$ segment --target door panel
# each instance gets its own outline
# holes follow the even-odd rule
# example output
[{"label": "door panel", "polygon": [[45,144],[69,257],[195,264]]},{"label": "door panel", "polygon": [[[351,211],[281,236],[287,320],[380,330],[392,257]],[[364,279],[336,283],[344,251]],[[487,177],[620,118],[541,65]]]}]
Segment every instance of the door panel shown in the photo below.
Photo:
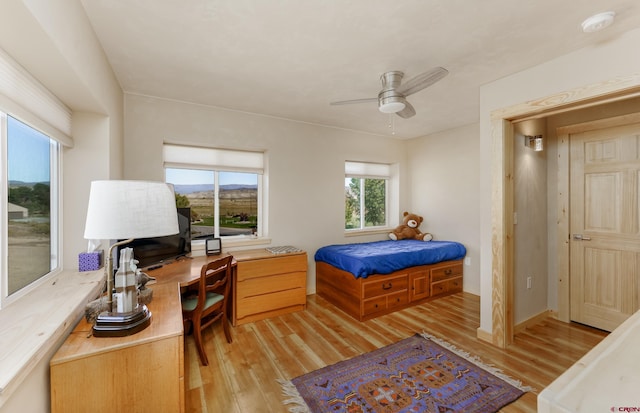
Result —
[{"label": "door panel", "polygon": [[640,123],[574,134],[570,135],[570,259],[571,319],[606,330],[611,331],[638,309],[640,247],[638,201],[640,190]]},{"label": "door panel", "polygon": [[621,231],[622,217],[621,211],[622,185],[622,173],[601,173],[585,174],[584,181],[585,186],[584,209],[585,216],[584,223],[584,230],[588,232],[596,231],[613,233]]}]

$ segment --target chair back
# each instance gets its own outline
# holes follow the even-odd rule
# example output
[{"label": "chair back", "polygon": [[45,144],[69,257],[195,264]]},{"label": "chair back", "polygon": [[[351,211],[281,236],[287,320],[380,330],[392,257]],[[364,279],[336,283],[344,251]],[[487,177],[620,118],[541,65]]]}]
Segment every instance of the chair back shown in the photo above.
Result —
[{"label": "chair back", "polygon": [[231,276],[231,265],[233,257],[230,255],[214,260],[202,266],[198,291],[198,302],[196,307],[196,311],[203,309],[207,298],[207,292],[214,292],[224,296],[226,301],[229,293]]}]

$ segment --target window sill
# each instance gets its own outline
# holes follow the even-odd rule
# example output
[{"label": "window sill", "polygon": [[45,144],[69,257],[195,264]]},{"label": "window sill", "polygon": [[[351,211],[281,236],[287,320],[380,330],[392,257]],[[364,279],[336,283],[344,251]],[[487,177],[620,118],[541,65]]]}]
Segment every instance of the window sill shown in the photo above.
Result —
[{"label": "window sill", "polygon": [[4,404],[37,364],[71,331],[83,314],[86,303],[98,296],[104,284],[104,270],[85,272],[62,271],[6,307],[0,310],[0,369],[0,407]]},{"label": "window sill", "polygon": [[345,231],[344,235],[347,237],[362,236],[366,235],[383,234],[387,234],[391,232],[393,228],[378,228],[374,229],[367,229],[359,230]]}]

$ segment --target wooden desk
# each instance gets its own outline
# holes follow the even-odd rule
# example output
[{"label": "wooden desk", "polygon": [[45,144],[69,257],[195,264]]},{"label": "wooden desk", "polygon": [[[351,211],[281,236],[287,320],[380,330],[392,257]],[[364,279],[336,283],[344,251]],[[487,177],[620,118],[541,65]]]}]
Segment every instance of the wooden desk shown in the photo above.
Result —
[{"label": "wooden desk", "polygon": [[134,412],[150,411],[157,412],[184,412],[184,354],[183,329],[179,289],[176,282],[154,285],[154,299],[148,306],[152,314],[152,321],[149,327],[133,335],[125,337],[94,337],[90,335],[92,326],[83,318],[50,361],[51,387],[51,412],[101,412],[108,413],[129,411]]},{"label": "wooden desk", "polygon": [[83,318],[50,361],[51,389],[51,412],[138,412],[147,411],[172,413],[184,411],[184,347],[182,315],[180,297],[180,288],[199,281],[201,265],[214,258],[205,256],[191,259],[182,259],[148,272],[156,281],[148,285],[153,291],[153,300],[147,305],[152,314],[151,324],[142,331],[127,337],[94,337],[90,335],[92,326]]},{"label": "wooden desk", "polygon": [[235,326],[291,312],[305,310],[306,304],[307,254],[303,251],[281,254],[273,254],[263,248],[235,251],[216,256],[202,256],[182,259],[147,273],[156,278],[155,284],[178,283],[183,287],[199,281],[201,267],[209,261],[230,254],[234,256],[231,294],[227,315]]},{"label": "wooden desk", "polygon": [[[152,314],[152,321],[149,327],[133,335],[125,337],[94,337],[90,335],[92,325],[82,319],[51,360],[51,409],[52,413],[79,412],[111,413],[118,412],[185,412],[183,324],[179,290],[198,281],[202,265],[221,256],[201,256],[179,260],[147,272],[157,280],[147,286],[153,289],[153,299],[148,307]],[[228,313],[236,326],[236,314],[241,313],[240,323],[253,321],[282,313],[301,310],[306,306],[306,252],[274,255],[263,249],[234,252],[234,269],[231,303]]]}]

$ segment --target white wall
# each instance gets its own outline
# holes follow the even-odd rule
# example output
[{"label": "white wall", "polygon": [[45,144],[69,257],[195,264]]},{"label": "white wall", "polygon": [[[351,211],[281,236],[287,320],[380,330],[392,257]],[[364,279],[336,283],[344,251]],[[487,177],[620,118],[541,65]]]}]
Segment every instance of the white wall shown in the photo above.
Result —
[{"label": "white wall", "polygon": [[[184,143],[217,147],[252,150],[264,150],[268,159],[269,223],[268,236],[274,245],[294,245],[307,251],[309,268],[308,277],[308,293],[315,293],[315,263],[312,256],[319,247],[329,244],[385,239],[387,234],[380,234],[345,238],[344,230],[344,161],[349,160],[404,164],[406,159],[404,142],[392,138],[326,127],[276,118],[162,99],[125,94],[125,179],[165,180],[162,159],[162,145],[165,140]],[[401,199],[402,206],[407,204]],[[401,176],[407,175],[401,170]]]},{"label": "white wall", "polygon": [[[62,225],[63,233],[63,268],[71,270],[77,269],[77,254],[87,247],[83,235],[90,180],[120,178],[122,174],[123,99],[122,92],[79,2],[64,0],[3,0],[0,16],[0,46],[72,110],[72,135],[76,147],[64,149],[62,162],[63,190],[62,200],[64,212]],[[14,393],[0,395],[0,412],[49,412],[49,360],[61,343],[48,343],[47,356],[34,366]],[[73,325],[59,326],[68,333]]]},{"label": "white wall", "polygon": [[[547,167],[548,159],[555,160],[549,152],[556,140],[551,140],[546,132],[546,123],[544,119],[536,119],[515,124],[514,149],[514,210],[518,219],[514,229],[514,254],[513,285],[515,294],[513,314],[515,324],[523,322],[547,310],[548,282],[547,272],[548,236],[549,228],[547,218]],[[524,144],[525,136],[543,135],[545,147],[543,151],[536,152]],[[531,289],[527,285],[527,280],[531,278]]]},{"label": "white wall", "polygon": [[640,54],[634,53],[640,41],[640,28],[610,40],[558,58],[546,63],[501,79],[480,88],[480,183],[481,267],[481,329],[487,332],[492,331],[492,274],[491,181],[491,150],[492,146],[491,123],[491,113],[495,110],[509,107],[521,103],[537,99],[622,76],[640,73]]},{"label": "white wall", "polygon": [[423,216],[425,220],[421,227],[424,232],[431,232],[436,240],[451,240],[461,242],[467,249],[467,257],[471,263],[464,266],[464,291],[480,295],[480,233],[478,201],[479,197],[479,126],[478,123],[407,141],[409,185],[407,193],[409,198],[409,211]]}]

